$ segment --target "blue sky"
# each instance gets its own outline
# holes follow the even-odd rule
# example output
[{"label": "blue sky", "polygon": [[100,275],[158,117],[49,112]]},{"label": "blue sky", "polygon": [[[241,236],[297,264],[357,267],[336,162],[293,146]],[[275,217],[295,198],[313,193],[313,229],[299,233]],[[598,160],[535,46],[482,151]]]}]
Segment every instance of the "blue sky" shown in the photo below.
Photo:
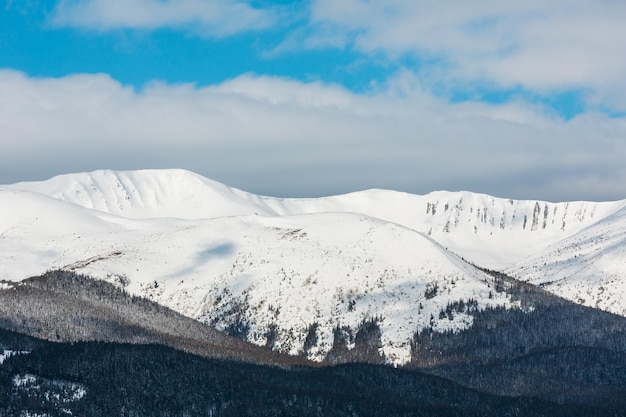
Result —
[{"label": "blue sky", "polygon": [[500,2],[496,0],[435,2],[412,0],[320,0],[298,1],[190,0],[3,0],[0,12],[0,138],[4,150],[0,155],[0,183],[42,179],[62,173],[99,169],[184,168],[249,191],[276,196],[319,196],[376,187],[423,193],[439,189],[463,189],[514,198],[561,200],[626,198],[626,76],[626,30],[622,24],[626,3],[619,1]]}]

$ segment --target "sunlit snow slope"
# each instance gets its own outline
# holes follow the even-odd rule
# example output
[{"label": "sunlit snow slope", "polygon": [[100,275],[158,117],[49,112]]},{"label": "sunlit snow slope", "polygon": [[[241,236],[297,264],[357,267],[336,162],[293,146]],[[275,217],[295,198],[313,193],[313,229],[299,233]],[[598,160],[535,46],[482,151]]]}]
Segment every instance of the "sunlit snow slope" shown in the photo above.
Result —
[{"label": "sunlit snow slope", "polygon": [[104,170],[88,173],[62,175],[46,181],[14,184],[8,187],[33,191],[85,207],[131,218],[149,218],[170,217],[186,219],[200,219],[250,214],[270,216],[330,212],[353,212],[396,223],[429,235],[450,250],[482,267],[503,269],[552,244],[572,235],[615,212],[625,205],[625,201],[609,202],[581,202],[553,203],[541,201],[503,199],[469,192],[434,192],[423,196],[393,191],[374,189],[331,197],[304,199],[281,199],[256,195],[232,188],[184,170],[149,170],[120,172]]},{"label": "sunlit snow slope", "polygon": [[[414,331],[429,325],[433,314],[436,329],[467,327],[472,319],[463,314],[439,320],[437,313],[451,301],[474,299],[482,306],[489,304],[510,305],[504,294],[493,291],[491,279],[464,261],[499,270],[539,283],[550,282],[545,288],[579,301],[624,314],[623,280],[624,222],[624,202],[596,203],[585,202],[557,203],[509,200],[465,192],[436,192],[421,196],[377,189],[319,199],[280,199],[245,193],[183,170],[150,170],[121,172],[107,171],[65,175],[41,182],[22,183],[0,187],[0,279],[17,280],[54,268],[71,269],[121,283],[134,293],[144,295],[186,314],[224,329],[244,324],[250,341],[265,345],[271,329],[275,334],[274,348],[294,354],[300,352],[311,325],[317,323],[317,343],[306,354],[319,360],[329,351],[335,326],[357,327],[364,318],[380,317],[384,352],[390,362],[401,363],[409,359],[409,341]],[[591,256],[581,269],[559,261],[557,255],[579,240],[587,242],[590,251],[602,251],[602,256]]]},{"label": "sunlit snow slope", "polygon": [[507,272],[522,279],[538,285],[554,293],[579,303],[609,311],[626,316],[626,205],[620,210],[570,237],[552,245],[531,257],[508,268]]}]

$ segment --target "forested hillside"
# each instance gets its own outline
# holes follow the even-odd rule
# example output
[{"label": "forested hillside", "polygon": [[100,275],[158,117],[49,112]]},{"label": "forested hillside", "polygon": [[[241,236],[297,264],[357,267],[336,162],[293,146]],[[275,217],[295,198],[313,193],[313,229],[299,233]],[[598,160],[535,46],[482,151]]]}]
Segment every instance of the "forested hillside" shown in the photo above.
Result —
[{"label": "forested hillside", "polygon": [[[508,309],[496,307],[473,311],[473,326],[458,332],[437,332],[430,329],[415,333],[411,367],[454,380],[466,386],[495,394],[535,396],[561,402],[569,402],[607,407],[626,412],[626,321],[624,317],[572,303],[532,285],[518,281],[501,273],[489,271],[496,279],[498,290],[507,292],[512,299],[519,301],[521,308]],[[453,316],[460,310],[473,308],[463,303],[455,303],[439,313],[443,317]]]},{"label": "forested hillside", "polygon": [[156,343],[203,356],[273,364],[302,362],[297,358],[280,355],[265,348],[256,346],[225,334],[146,299],[130,295],[115,285],[72,272],[57,270],[16,283],[9,283],[4,289],[0,289],[0,326],[5,329],[56,342],[98,341],[130,343]]},{"label": "forested hillside", "polygon": [[[87,415],[116,415],[123,409],[139,415],[206,415],[209,409],[215,415],[279,415],[278,410],[288,410],[286,415],[315,415],[312,410],[322,410],[322,415],[452,415],[626,415],[626,318],[572,303],[531,285],[492,271],[494,290],[508,296],[517,308],[478,308],[475,302],[458,301],[440,310],[438,320],[449,320],[461,313],[472,316],[472,324],[467,330],[443,332],[431,327],[416,331],[412,342],[412,360],[403,369],[376,365],[385,361],[381,354],[380,317],[364,321],[359,328],[337,327],[332,348],[321,365],[305,361],[306,350],[314,343],[315,327],[311,328],[299,356],[284,356],[224,334],[145,299],[129,296],[120,287],[71,272],[55,271],[0,289],[0,325],[3,329],[0,348],[7,351],[1,368],[5,402],[16,407],[32,407],[39,411],[69,409]],[[4,415],[13,415],[8,407]],[[263,368],[253,364],[270,364]]]},{"label": "forested hillside", "polygon": [[[297,367],[290,370],[202,358],[160,346],[117,344],[91,342],[71,344],[49,343],[35,348],[30,353],[13,356],[0,366],[0,416],[38,415],[61,416],[77,415],[86,416],[322,416],[520,416],[608,416],[617,414],[605,409],[565,405],[534,399],[490,395],[466,388],[441,378],[417,372],[367,364],[355,364],[321,368]],[[0,342],[6,337],[6,332],[0,332]],[[15,347],[15,337],[11,336]]]}]

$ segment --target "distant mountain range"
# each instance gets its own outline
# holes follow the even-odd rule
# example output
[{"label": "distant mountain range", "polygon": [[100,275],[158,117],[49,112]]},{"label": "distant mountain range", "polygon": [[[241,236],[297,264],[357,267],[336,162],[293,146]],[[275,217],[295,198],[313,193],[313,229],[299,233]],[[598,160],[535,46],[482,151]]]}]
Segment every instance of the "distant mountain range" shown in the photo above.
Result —
[{"label": "distant mountain range", "polygon": [[0,186],[0,281],[0,288],[9,288],[22,279],[59,268],[103,279],[135,295],[142,296],[233,335],[280,352],[320,361],[328,356],[339,333],[353,349],[357,331],[370,321],[380,329],[379,353],[384,361],[398,365],[410,362],[413,335],[428,328],[440,333],[470,328],[475,317],[464,310],[452,315],[441,314],[448,306],[461,302],[482,309],[489,307],[524,308],[483,269],[505,273],[581,304],[626,316],[626,201],[553,203],[541,201],[519,201],[466,192],[435,192],[422,196],[383,190],[370,190],[337,196],[307,199],[281,199],[250,194],[182,170],[149,170],[141,171],[99,171],[58,176],[47,181]]},{"label": "distant mountain range", "polygon": [[465,192],[437,192],[421,196],[378,189],[317,199],[280,199],[245,193],[180,169],[124,172],[104,171],[60,176],[47,181],[0,186],[0,417],[34,415],[257,416],[626,416],[626,203],[516,201]]}]

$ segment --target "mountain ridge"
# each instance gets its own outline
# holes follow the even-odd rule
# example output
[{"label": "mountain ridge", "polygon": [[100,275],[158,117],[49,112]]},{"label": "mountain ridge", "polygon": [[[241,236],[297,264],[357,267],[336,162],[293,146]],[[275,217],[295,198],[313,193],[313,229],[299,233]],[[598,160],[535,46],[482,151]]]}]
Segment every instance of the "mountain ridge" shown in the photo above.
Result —
[{"label": "mountain ridge", "polygon": [[[394,364],[408,361],[412,333],[429,325],[432,317],[438,330],[467,328],[473,319],[460,313],[453,319],[439,319],[439,312],[450,303],[476,301],[480,307],[516,305],[506,295],[495,290],[494,280],[471,265],[506,271],[512,275],[533,282],[532,271],[545,261],[541,256],[587,234],[591,250],[597,247],[598,237],[621,223],[626,200],[602,203],[586,202],[555,203],[504,199],[467,192],[435,192],[422,196],[386,190],[367,190],[344,195],[307,199],[282,199],[257,195],[238,190],[183,170],[105,171],[58,176],[48,181],[0,186],[0,234],[0,275],[14,281],[55,268],[66,268],[114,282],[123,282],[131,293],[144,296],[225,331],[237,331],[255,344],[271,344],[284,353],[299,354],[307,336],[316,341],[305,354],[318,361],[329,352],[336,328],[357,329],[361,322],[381,316],[381,352]],[[623,314],[626,297],[623,280],[614,278],[612,292],[595,290],[583,303]],[[610,240],[622,249],[626,229],[618,228]],[[583,276],[590,288],[599,288],[598,279]],[[565,291],[563,285],[554,288],[580,303],[575,294]],[[550,270],[541,279],[550,280]]]},{"label": "mountain ridge", "polygon": [[[551,243],[569,236],[626,206],[626,200],[607,202],[574,202],[554,203],[537,200],[512,200],[464,191],[455,192],[437,191],[424,195],[417,195],[395,191],[374,189],[327,197],[313,198],[277,198],[257,195],[233,188],[185,170],[156,170],[122,171],[101,170],[87,173],[61,175],[46,181],[13,184],[7,187],[34,191],[85,207],[131,218],[173,217],[193,220],[226,216],[253,215],[278,216],[326,212],[354,212],[396,223],[437,237],[438,242],[475,263],[486,267],[502,269],[545,247],[545,240]],[[490,252],[501,251],[502,261],[471,249],[477,239]],[[513,247],[501,235],[515,228],[519,242]]]}]

